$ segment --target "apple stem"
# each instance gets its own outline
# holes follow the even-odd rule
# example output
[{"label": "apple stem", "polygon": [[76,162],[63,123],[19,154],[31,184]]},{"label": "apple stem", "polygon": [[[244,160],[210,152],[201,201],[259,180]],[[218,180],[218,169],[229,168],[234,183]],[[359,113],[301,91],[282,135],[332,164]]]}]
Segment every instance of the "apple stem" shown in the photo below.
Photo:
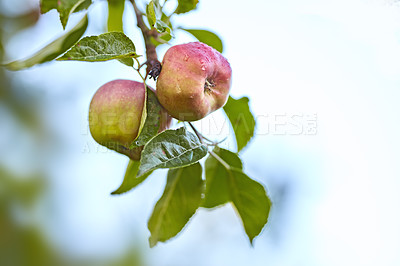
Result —
[{"label": "apple stem", "polygon": [[205,87],[210,88],[211,87],[215,87],[215,84],[211,82],[207,79],[205,81]]},{"label": "apple stem", "polygon": [[205,81],[204,88],[204,92],[211,93],[212,89],[211,88],[215,87],[215,85],[212,81],[211,83],[207,78]]}]

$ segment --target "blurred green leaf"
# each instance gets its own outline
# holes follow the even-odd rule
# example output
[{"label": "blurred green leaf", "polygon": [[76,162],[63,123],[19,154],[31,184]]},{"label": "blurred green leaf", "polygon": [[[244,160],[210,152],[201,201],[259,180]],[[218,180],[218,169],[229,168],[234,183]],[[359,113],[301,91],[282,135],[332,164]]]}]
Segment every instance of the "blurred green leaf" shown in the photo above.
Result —
[{"label": "blurred green leaf", "polygon": [[152,138],[157,134],[160,127],[161,106],[159,103],[155,94],[151,89],[147,88],[147,103],[146,101],[147,116],[145,120],[143,128],[140,134],[136,140],[131,144],[130,149],[144,145]]},{"label": "blurred green leaf", "polygon": [[[224,204],[230,201],[229,182],[229,174],[227,169],[217,160],[213,156],[209,156],[205,163],[205,167],[206,185],[205,196],[201,207],[211,208],[219,206]],[[242,170],[242,163],[239,157],[234,153],[228,150],[216,147],[213,151],[215,153],[223,159],[227,163],[231,166]]]},{"label": "blurred green leaf", "polygon": [[155,9],[153,1],[150,1],[148,5],[147,6],[146,11],[146,15],[148,20],[149,26],[153,28],[155,25],[156,20],[157,20],[156,16]]},{"label": "blurred green leaf", "polygon": [[159,241],[164,242],[178,234],[196,211],[200,204],[201,200],[201,195],[203,190],[202,169],[200,164],[197,163],[186,167],[175,169],[170,169],[168,173],[167,182],[163,195],[156,204],[148,223],[148,227],[151,233],[149,240],[151,247],[155,246]]},{"label": "blurred green leaf", "polygon": [[207,147],[198,140],[197,136],[189,132],[183,127],[173,130],[166,130],[157,135],[146,144],[141,155],[141,167],[140,165],[138,176],[145,174],[150,171],[161,168],[176,168],[190,165],[198,161],[207,154]]},{"label": "blurred green leaf", "polygon": [[61,37],[57,39],[45,47],[29,58],[24,60],[16,61],[6,64],[7,68],[14,71],[23,69],[31,67],[35,65],[50,61],[54,59],[65,52],[79,40],[86,30],[88,23],[88,19],[86,15],[75,27]]},{"label": "blurred green leaf", "polygon": [[[228,197],[230,202],[232,202],[242,220],[245,231],[251,243],[253,242],[254,237],[258,235],[268,220],[269,213],[271,206],[271,202],[267,195],[263,186],[257,182],[251,179],[236,166],[242,166],[239,157],[234,153],[216,147],[211,155],[213,156],[215,160],[208,163],[208,172],[206,171],[206,193],[205,197],[211,198],[211,206],[214,206],[218,203],[225,203]],[[219,190],[225,194],[222,197],[217,195],[218,191],[215,187],[211,195],[206,195],[212,192],[208,186],[215,186],[219,186]],[[224,179],[220,179],[218,184],[214,184],[216,175],[224,177]],[[216,163],[217,162],[226,169],[224,171],[217,168]],[[207,180],[211,177],[211,181]]]},{"label": "blurred green leaf", "polygon": [[8,25],[5,27],[3,27],[3,30],[11,32],[14,34],[18,31],[23,30],[33,25],[38,21],[40,14],[40,13],[37,8],[34,8],[22,14],[16,16],[5,14],[0,14],[0,22],[3,26]]},{"label": "blurred green leaf", "polygon": [[114,31],[118,31],[123,32],[123,17],[125,2],[125,0],[108,0],[108,15],[107,30],[110,32]]},{"label": "blurred green leaf", "polygon": [[196,0],[178,0],[178,6],[174,13],[179,14],[188,12],[195,9],[197,4],[200,1]]},{"label": "blurred green leaf", "polygon": [[60,16],[60,20],[64,29],[65,29],[67,23],[70,15],[74,12],[77,12],[88,8],[91,4],[91,0],[42,0],[40,1],[41,13],[45,13],[51,10],[51,9],[55,9],[59,12]]},{"label": "blurred green leaf", "polygon": [[233,129],[235,133],[237,145],[237,151],[239,152],[247,145],[250,140],[254,135],[255,124],[255,120],[249,108],[249,100],[247,97],[243,97],[237,100],[231,97],[230,96],[228,100],[223,108],[229,119],[231,123]]},{"label": "blurred green leaf", "polygon": [[68,60],[87,61],[91,62],[100,61],[105,61],[115,59],[131,58],[138,57],[135,51],[135,47],[133,43],[124,33],[120,32],[108,32],[110,33],[105,33],[98,36],[94,36],[86,37],[82,39],[65,54],[56,60]]},{"label": "blurred green leaf", "polygon": [[119,188],[111,193],[111,194],[115,195],[116,194],[121,194],[127,192],[141,183],[153,172],[149,172],[143,176],[137,177],[138,169],[139,171],[140,162],[138,161],[130,160],[128,165],[126,171],[123,181]]},{"label": "blurred green leaf", "polygon": [[202,42],[212,47],[218,51],[222,53],[223,51],[223,44],[221,40],[216,34],[206,30],[192,29],[179,28],[190,33],[191,34],[201,42]]}]

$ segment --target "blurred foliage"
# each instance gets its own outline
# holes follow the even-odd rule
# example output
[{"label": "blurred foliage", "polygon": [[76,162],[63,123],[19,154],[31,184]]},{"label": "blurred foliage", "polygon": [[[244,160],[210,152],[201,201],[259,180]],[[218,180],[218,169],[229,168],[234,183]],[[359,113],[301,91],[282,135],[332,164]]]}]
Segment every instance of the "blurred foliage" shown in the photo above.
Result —
[{"label": "blurred foliage", "polygon": [[[63,252],[52,245],[46,235],[46,229],[37,218],[37,211],[47,190],[46,183],[48,176],[45,165],[38,166],[38,171],[27,176],[21,176],[9,169],[4,161],[4,157],[0,157],[0,265],[10,266],[19,265],[35,266],[90,265],[143,265],[140,250],[132,244],[122,256],[105,260],[100,260],[92,257],[84,258],[67,257]],[[39,141],[45,141],[51,129],[47,127],[41,114],[41,103],[39,95],[35,95],[35,90],[28,90],[30,85],[18,78],[22,75],[14,75],[0,66],[0,111],[18,124],[22,129],[26,131]],[[4,9],[0,11],[0,62],[5,62],[8,40],[21,31],[32,26],[37,22],[40,10],[34,9],[23,14],[12,16],[3,13]],[[41,156],[45,151],[37,151],[37,156]],[[6,130],[7,124],[2,122],[2,128]],[[0,0],[0,7],[2,2],[7,0]],[[2,155],[7,154],[3,150]]]}]

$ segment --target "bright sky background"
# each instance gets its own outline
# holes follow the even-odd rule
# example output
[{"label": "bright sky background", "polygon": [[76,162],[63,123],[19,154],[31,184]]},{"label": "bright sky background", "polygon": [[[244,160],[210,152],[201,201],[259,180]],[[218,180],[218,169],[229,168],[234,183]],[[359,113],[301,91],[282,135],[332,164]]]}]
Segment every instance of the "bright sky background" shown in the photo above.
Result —
[{"label": "bright sky background", "polygon": [[[135,190],[117,198],[108,194],[120,184],[127,162],[125,157],[97,147],[87,130],[87,113],[90,100],[97,88],[106,82],[118,78],[137,79],[134,72],[117,62],[97,63],[57,62],[16,73],[37,85],[43,84],[43,94],[48,103],[49,119],[66,144],[61,155],[49,166],[53,177],[53,218],[45,221],[52,230],[49,234],[55,244],[74,254],[106,256],[118,253],[128,242],[146,243],[143,251],[151,265],[302,265],[309,266],[364,265],[400,266],[400,193],[400,125],[400,69],[400,5],[394,1],[372,0],[303,0],[257,1],[201,0],[197,10],[174,20],[177,24],[190,28],[211,29],[222,37],[226,55],[233,69],[232,95],[236,97],[247,95],[251,100],[251,107],[258,120],[257,136],[242,155],[248,175],[264,184],[276,202],[270,222],[251,248],[233,210],[228,206],[212,211],[200,210],[178,237],[151,250],[147,246],[147,220],[164,186],[166,172],[161,171]],[[10,44],[10,54],[18,58],[28,55],[62,32],[55,12],[51,12],[44,16],[34,28],[13,39]],[[217,139],[222,139],[230,129],[214,126],[223,124],[223,113],[217,113],[198,126]],[[87,34],[99,34],[104,23],[105,1],[97,1],[91,11],[92,26]],[[143,50],[141,40],[129,5],[125,25],[140,54]],[[306,135],[307,122],[310,118],[317,123],[316,131]],[[189,35],[177,33],[177,43],[193,41]],[[286,189],[285,197],[278,199],[280,189]],[[69,28],[79,19],[78,15],[72,18]],[[17,167],[20,158],[8,162]],[[159,50],[160,59],[167,47]],[[51,21],[52,27],[43,30]]]}]

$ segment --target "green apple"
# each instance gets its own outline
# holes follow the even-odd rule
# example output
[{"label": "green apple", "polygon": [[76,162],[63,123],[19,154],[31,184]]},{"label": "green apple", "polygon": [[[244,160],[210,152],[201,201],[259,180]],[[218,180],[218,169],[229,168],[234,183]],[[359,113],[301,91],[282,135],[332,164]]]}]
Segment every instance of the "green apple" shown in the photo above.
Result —
[{"label": "green apple", "polygon": [[[108,82],[99,88],[93,97],[89,109],[89,126],[91,134],[95,141],[108,148],[126,155],[134,160],[139,160],[143,147],[132,149],[128,148],[138,135],[141,122],[142,114],[145,103],[146,96],[144,84],[136,81],[119,79]],[[161,132],[170,126],[171,118],[162,107],[159,122],[160,126],[159,131]]]},{"label": "green apple", "polygon": [[195,121],[203,118],[212,112],[224,106],[228,97],[231,85],[231,79],[232,71],[229,62],[217,51],[213,48],[201,42],[194,42],[175,46],[168,49],[163,59],[161,72],[157,80],[157,96],[161,104],[173,118],[183,121]]}]

